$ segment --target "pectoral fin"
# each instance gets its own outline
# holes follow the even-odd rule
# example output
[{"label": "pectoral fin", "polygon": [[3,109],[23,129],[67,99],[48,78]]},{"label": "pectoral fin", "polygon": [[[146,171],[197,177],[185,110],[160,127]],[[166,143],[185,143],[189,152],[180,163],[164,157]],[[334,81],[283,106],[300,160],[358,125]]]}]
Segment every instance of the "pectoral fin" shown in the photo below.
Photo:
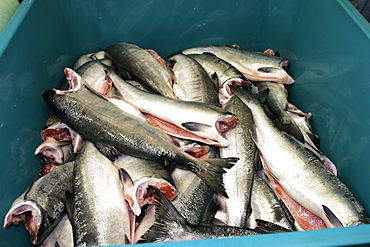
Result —
[{"label": "pectoral fin", "polygon": [[324,211],[328,220],[329,220],[333,227],[343,227],[343,224],[341,222],[329,208],[324,205],[322,205]]},{"label": "pectoral fin", "polygon": [[181,124],[182,126],[190,131],[200,131],[210,128],[212,128],[212,126],[200,123],[194,122],[186,122]]}]

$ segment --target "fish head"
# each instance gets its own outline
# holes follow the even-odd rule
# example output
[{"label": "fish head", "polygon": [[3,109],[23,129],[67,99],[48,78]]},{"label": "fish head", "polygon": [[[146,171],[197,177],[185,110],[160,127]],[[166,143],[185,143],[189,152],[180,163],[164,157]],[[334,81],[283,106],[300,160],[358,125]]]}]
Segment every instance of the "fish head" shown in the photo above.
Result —
[{"label": "fish head", "polygon": [[64,72],[69,83],[69,89],[66,90],[50,89],[43,92],[43,96],[44,100],[48,103],[52,103],[54,102],[57,95],[62,95],[70,93],[81,90],[83,88],[84,84],[83,80],[79,74],[73,70],[65,67]]},{"label": "fish head", "polygon": [[13,225],[17,226],[20,223],[22,223],[27,231],[30,237],[32,244],[37,244],[40,242],[39,231],[41,225],[42,219],[42,215],[41,211],[37,205],[33,202],[24,200],[24,194],[14,201],[14,202],[5,217],[4,222],[4,228],[7,228]]}]

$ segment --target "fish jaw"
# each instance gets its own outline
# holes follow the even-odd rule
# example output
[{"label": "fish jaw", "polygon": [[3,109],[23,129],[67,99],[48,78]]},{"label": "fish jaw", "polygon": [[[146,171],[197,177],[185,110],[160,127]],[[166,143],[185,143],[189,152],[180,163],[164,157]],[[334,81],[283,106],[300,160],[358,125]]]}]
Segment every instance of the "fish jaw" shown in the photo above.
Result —
[{"label": "fish jaw", "polygon": [[23,200],[23,195],[15,200],[5,217],[4,222],[4,228],[7,228],[13,225],[17,226],[21,221],[28,233],[30,237],[32,244],[37,244],[39,240],[37,235],[42,221],[42,215],[41,211],[35,202]]}]

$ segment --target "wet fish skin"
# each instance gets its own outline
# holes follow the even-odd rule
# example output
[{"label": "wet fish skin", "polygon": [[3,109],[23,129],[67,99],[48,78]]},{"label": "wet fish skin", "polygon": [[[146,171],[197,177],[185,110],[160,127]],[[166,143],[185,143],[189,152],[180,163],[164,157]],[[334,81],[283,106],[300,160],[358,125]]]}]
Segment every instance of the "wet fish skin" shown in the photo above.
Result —
[{"label": "wet fish skin", "polygon": [[289,103],[288,100],[288,94],[286,90],[285,85],[279,83],[267,81],[263,81],[261,82],[253,82],[253,86],[257,87],[259,91],[268,90],[268,94],[264,103],[268,109],[272,116],[271,116],[274,121],[278,127],[282,130],[295,137],[298,141],[304,142],[305,140],[304,136],[299,127],[296,123],[286,111]]},{"label": "wet fish skin", "polygon": [[110,67],[113,63],[109,60],[105,61],[96,60],[92,60],[88,62],[79,67],[76,71],[84,80],[88,85],[103,95],[110,96],[112,95],[112,83],[109,79],[106,74],[106,67]]},{"label": "wet fish skin", "polygon": [[7,228],[13,224],[18,225],[20,221],[29,233],[30,239],[32,244],[38,244],[42,242],[58,223],[65,213],[65,204],[66,200],[65,195],[65,191],[72,191],[72,173],[74,165],[74,162],[69,162],[50,173],[38,179],[30,185],[30,186],[20,197],[15,200],[4,218],[4,228]]},{"label": "wet fish skin", "polygon": [[[135,106],[139,110],[144,113],[152,115],[160,119],[168,122],[178,127],[201,137],[198,141],[204,142],[207,141],[215,145],[227,146],[230,142],[219,133],[231,128],[236,124],[237,120],[236,116],[217,107],[199,102],[172,99],[154,94],[148,93],[138,89],[124,81],[111,70],[107,73],[122,96],[122,99]],[[222,130],[224,122],[231,125],[226,127],[226,129]],[[192,112],[192,114],[187,113]]]},{"label": "wet fish skin", "polygon": [[138,242],[143,234],[148,231],[149,228],[154,224],[155,218],[155,206],[153,203],[152,205],[148,205],[148,206],[145,210],[144,216],[135,230],[133,241],[134,244]]},{"label": "wet fish skin", "polygon": [[171,87],[172,81],[171,76],[168,72],[149,52],[134,44],[126,42],[118,42],[107,47],[105,51],[107,55],[113,62],[120,74],[124,74],[128,73],[135,80],[143,84],[148,89],[155,93],[171,98],[175,98]]},{"label": "wet fish skin", "polygon": [[182,54],[177,54],[168,58],[169,63],[174,75],[174,79],[173,88],[175,94],[179,99],[183,100],[200,102],[216,106],[220,106],[218,98],[218,87],[216,88],[211,78],[204,69],[197,61],[190,57]]},{"label": "wet fish skin", "polygon": [[86,139],[94,142],[98,142],[108,145],[112,145],[120,152],[138,157],[155,161],[162,162],[169,167],[175,167],[190,170],[194,172],[203,179],[216,191],[222,195],[227,196],[223,188],[222,175],[225,171],[224,168],[229,168],[236,162],[237,158],[232,157],[223,159],[211,160],[203,160],[195,158],[187,154],[173,144],[165,134],[159,129],[143,121],[140,121],[125,114],[118,108],[110,102],[87,89],[77,77],[72,81],[77,85],[70,90],[66,91],[51,89],[44,92],[43,96],[46,102],[53,111],[70,126],[71,126]]},{"label": "wet fish skin", "polygon": [[306,113],[302,111],[292,104],[288,103],[287,113],[297,124],[304,134],[306,142],[314,146],[318,149],[320,148],[320,140],[318,136],[314,132],[309,123],[311,119],[312,115],[311,113]]},{"label": "wet fish skin", "polygon": [[369,218],[364,208],[342,181],[331,172],[316,155],[304,148],[301,143],[283,131],[279,130],[267,116],[258,97],[263,98],[263,93],[257,97],[251,94],[248,88],[243,89],[235,87],[231,87],[234,93],[251,109],[255,123],[255,127],[251,133],[254,140],[261,153],[263,158],[270,173],[279,183],[284,190],[296,201],[316,215],[323,219],[327,227],[349,226],[363,224],[369,222]]},{"label": "wet fish skin", "polygon": [[202,221],[205,210],[209,202],[213,201],[214,190],[209,186],[201,179],[193,173],[189,171],[179,169],[175,169],[172,174],[177,190],[177,196],[172,202],[174,206],[178,211],[182,212],[183,217],[192,224],[197,225]]},{"label": "wet fish skin", "polygon": [[269,222],[279,225],[289,230],[293,230],[291,220],[287,214],[286,216],[286,210],[282,209],[284,205],[275,194],[273,190],[269,185],[266,180],[262,178],[260,174],[257,171],[254,176],[251,198],[251,207],[252,209],[250,217],[248,219],[247,228],[253,228],[257,226],[257,219],[263,220]]},{"label": "wet fish skin", "polygon": [[229,198],[224,199],[225,207],[224,212],[220,211],[216,214],[216,218],[226,223],[227,225],[232,226],[245,228],[247,220],[251,212],[250,197],[251,199],[252,188],[255,166],[255,155],[257,149],[249,132],[253,125],[253,118],[250,110],[237,96],[232,96],[224,107],[224,109],[231,112],[239,117],[239,123],[232,129],[225,133],[225,137],[230,141],[229,147],[220,147],[220,157],[239,157],[239,159],[233,167],[227,170],[223,177],[226,191],[228,194]]},{"label": "wet fish skin", "polygon": [[215,78],[213,80],[217,82],[216,86],[219,92],[219,97],[222,104],[224,104],[228,101],[231,96],[231,92],[227,85],[241,86],[245,86],[250,85],[250,81],[244,77],[244,75],[232,65],[224,60],[220,59],[215,55],[211,53],[203,53],[201,54],[189,54],[186,55],[194,59],[206,70],[210,77]]},{"label": "wet fish skin", "polygon": [[77,69],[84,64],[90,61],[97,59],[105,59],[106,57],[105,51],[99,51],[97,52],[91,53],[80,56],[73,64],[72,67],[72,69],[76,70]]},{"label": "wet fish skin", "polygon": [[194,54],[211,53],[233,65],[238,70],[243,73],[246,78],[255,81],[276,81],[280,83],[289,84],[293,83],[294,81],[286,72],[284,68],[289,64],[287,60],[279,57],[259,52],[247,50],[233,45],[209,45],[207,46],[202,46],[194,47],[183,50],[183,54]]},{"label": "wet fish skin", "polygon": [[67,214],[65,214],[54,229],[47,237],[40,246],[41,247],[57,247],[55,246],[64,247],[69,247],[73,246],[74,242],[73,237],[73,231],[72,226],[68,217]]},{"label": "wet fish skin", "polygon": [[269,89],[269,93],[266,99],[265,104],[274,116],[276,116],[282,123],[283,124],[289,124],[290,120],[285,110],[287,109],[288,101],[288,94],[286,90],[284,85],[274,82],[253,82],[253,85],[259,88],[260,92],[268,88]]},{"label": "wet fish skin", "polygon": [[124,190],[121,182],[119,169],[110,161],[98,151],[94,145],[89,141],[85,141],[82,148],[77,155],[73,172],[73,193],[67,195],[68,208],[67,212],[73,228],[74,242],[76,246],[117,245],[127,244],[126,239],[130,239],[130,221],[128,207],[124,197]]}]

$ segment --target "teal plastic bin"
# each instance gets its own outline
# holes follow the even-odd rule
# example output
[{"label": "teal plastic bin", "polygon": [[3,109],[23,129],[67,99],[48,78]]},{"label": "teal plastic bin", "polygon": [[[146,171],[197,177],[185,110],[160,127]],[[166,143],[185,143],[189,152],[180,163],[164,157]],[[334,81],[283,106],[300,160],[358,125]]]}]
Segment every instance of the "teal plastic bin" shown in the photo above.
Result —
[{"label": "teal plastic bin", "polygon": [[[32,154],[41,141],[40,133],[49,111],[41,96],[44,90],[59,86],[63,73],[63,68],[70,66],[80,55],[93,52],[119,41],[133,42],[144,48],[154,49],[162,56],[196,45],[219,44],[237,44],[244,48],[259,51],[271,48],[280,52],[281,56],[290,60],[289,72],[295,80],[295,84],[289,87],[290,101],[306,112],[312,112],[312,126],[321,139],[321,149],[338,166],[339,176],[370,213],[370,131],[369,97],[370,87],[370,25],[347,0],[300,0],[247,0],[235,1],[199,0],[144,0],[140,1],[60,0],[47,1],[41,0],[29,0],[23,2],[0,36],[0,182],[0,218],[2,222],[11,204],[38,176],[40,159]],[[362,226],[225,239],[193,241],[159,244],[149,244],[149,246],[219,246],[232,245],[255,246],[259,245],[288,246],[338,246],[370,243],[370,224]],[[13,227],[0,230],[0,246],[31,246],[28,235],[23,226]]]}]

